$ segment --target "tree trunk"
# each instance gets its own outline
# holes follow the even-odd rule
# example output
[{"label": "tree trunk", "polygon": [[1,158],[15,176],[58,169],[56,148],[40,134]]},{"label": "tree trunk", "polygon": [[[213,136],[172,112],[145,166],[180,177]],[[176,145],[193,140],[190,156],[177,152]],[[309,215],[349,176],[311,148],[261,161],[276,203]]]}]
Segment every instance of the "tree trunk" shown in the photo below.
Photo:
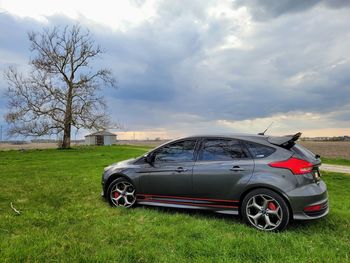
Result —
[{"label": "tree trunk", "polygon": [[66,149],[70,148],[71,132],[71,125],[69,121],[67,120],[65,120],[64,127],[64,132],[63,139],[61,147],[62,149]]},{"label": "tree trunk", "polygon": [[63,139],[61,147],[62,149],[66,149],[70,148],[71,138],[71,134],[72,114],[72,95],[73,89],[72,84],[69,83],[68,86],[69,90],[68,91],[67,101],[65,114],[64,121],[64,132]]}]

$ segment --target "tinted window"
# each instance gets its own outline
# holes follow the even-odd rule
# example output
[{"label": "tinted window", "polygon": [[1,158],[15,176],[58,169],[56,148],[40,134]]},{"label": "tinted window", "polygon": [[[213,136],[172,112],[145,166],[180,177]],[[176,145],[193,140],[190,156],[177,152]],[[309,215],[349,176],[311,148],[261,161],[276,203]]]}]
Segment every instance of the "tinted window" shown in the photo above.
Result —
[{"label": "tinted window", "polygon": [[155,162],[180,162],[193,161],[194,159],[194,150],[196,142],[196,140],[185,140],[187,141],[174,142],[176,143],[169,144],[158,150],[155,154]]},{"label": "tinted window", "polygon": [[249,142],[245,142],[247,146],[253,157],[254,158],[264,158],[270,156],[274,151],[275,153],[275,149],[272,147],[267,146],[255,143]]},{"label": "tinted window", "polygon": [[199,158],[200,160],[211,161],[229,161],[234,159],[247,158],[246,154],[242,151],[242,148],[240,142],[236,140],[214,139],[210,140],[206,140],[203,144],[201,153]]}]

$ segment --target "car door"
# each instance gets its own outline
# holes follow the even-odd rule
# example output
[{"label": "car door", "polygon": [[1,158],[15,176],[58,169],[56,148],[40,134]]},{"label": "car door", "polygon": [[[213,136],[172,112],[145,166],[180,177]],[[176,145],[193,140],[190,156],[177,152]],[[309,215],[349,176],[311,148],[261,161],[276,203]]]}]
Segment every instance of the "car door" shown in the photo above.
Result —
[{"label": "car door", "polygon": [[223,138],[209,138],[202,141],[197,161],[193,169],[193,185],[195,197],[204,198],[230,200],[237,200],[240,187],[248,182],[254,170],[254,161],[250,157],[248,152],[239,140]]},{"label": "car door", "polygon": [[152,164],[146,164],[142,170],[142,174],[140,177],[140,185],[142,194],[146,195],[177,196],[190,196],[193,194],[192,175],[195,157],[196,139],[187,139],[170,143],[158,149],[152,153],[154,159]]}]

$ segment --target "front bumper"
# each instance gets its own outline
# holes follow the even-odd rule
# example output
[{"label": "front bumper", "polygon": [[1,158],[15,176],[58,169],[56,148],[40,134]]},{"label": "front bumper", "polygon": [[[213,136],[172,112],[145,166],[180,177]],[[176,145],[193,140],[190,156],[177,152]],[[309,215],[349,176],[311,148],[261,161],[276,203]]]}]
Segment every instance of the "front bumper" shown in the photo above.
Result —
[{"label": "front bumper", "polygon": [[[305,185],[297,188],[287,193],[291,206],[293,213],[293,219],[298,220],[308,220],[321,218],[325,216],[329,213],[328,198],[326,184],[321,180],[318,184],[314,183]],[[319,211],[307,212],[304,211],[304,208],[309,206],[320,205],[321,203],[321,208]]]}]

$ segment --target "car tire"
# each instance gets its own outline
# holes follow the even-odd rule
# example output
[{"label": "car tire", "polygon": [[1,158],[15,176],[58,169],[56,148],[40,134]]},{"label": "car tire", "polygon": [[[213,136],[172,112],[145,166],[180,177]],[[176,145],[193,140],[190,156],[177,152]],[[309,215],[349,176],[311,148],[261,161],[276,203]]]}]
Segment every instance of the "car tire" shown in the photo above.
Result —
[{"label": "car tire", "polygon": [[283,231],[289,223],[290,214],[288,206],[286,202],[280,195],[273,191],[268,189],[260,188],[250,191],[244,198],[241,207],[241,214],[244,220],[247,224],[256,228],[260,230],[267,231],[272,231],[276,232]]},{"label": "car tire", "polygon": [[134,186],[130,181],[125,178],[122,177],[115,180],[108,186],[107,193],[107,198],[111,206],[131,208],[131,207],[135,206],[136,202],[136,190]]}]

